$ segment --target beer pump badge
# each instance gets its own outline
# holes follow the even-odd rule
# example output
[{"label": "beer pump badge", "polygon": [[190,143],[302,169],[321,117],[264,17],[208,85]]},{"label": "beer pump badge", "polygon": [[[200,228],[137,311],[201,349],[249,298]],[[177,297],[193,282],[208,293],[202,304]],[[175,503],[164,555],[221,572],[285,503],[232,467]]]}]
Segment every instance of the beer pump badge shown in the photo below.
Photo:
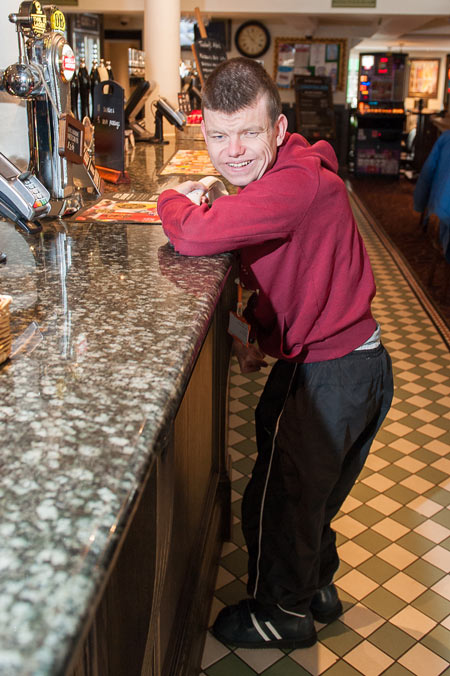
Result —
[{"label": "beer pump badge", "polygon": [[61,10],[55,9],[52,13],[50,19],[50,24],[52,30],[64,33],[66,26],[65,16]]},{"label": "beer pump badge", "polygon": [[73,51],[69,44],[65,43],[62,48],[59,66],[61,75],[64,82],[70,82],[74,76],[75,70],[75,56]]},{"label": "beer pump badge", "polygon": [[36,37],[42,36],[46,32],[47,24],[47,17],[42,7],[40,2],[38,0],[34,0],[31,4],[30,10],[31,26],[31,30]]}]

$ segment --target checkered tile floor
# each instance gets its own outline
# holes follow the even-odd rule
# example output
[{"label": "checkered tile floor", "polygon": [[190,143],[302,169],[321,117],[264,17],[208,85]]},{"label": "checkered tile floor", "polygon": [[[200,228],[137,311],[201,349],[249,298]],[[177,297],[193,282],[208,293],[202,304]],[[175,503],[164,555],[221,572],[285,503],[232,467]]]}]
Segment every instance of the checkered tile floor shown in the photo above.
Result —
[{"label": "checkered tile floor", "polygon": [[[202,674],[209,676],[250,676],[257,673],[266,676],[379,676],[427,676],[450,675],[450,352],[446,343],[399,268],[358,206],[354,204],[355,215],[367,246],[377,280],[378,290],[373,311],[382,325],[383,340],[393,359],[396,385],[393,406],[375,441],[365,467],[334,523],[338,536],[341,564],[335,579],[344,607],[342,618],[327,626],[317,625],[319,641],[315,646],[301,650],[231,650],[207,633],[202,661]],[[211,624],[220,608],[246,597],[246,552],[240,525],[241,499],[256,453],[253,419],[254,409],[267,374],[241,375],[236,361],[232,363],[229,408],[229,449],[232,459],[233,541],[224,544],[211,613]]]}]

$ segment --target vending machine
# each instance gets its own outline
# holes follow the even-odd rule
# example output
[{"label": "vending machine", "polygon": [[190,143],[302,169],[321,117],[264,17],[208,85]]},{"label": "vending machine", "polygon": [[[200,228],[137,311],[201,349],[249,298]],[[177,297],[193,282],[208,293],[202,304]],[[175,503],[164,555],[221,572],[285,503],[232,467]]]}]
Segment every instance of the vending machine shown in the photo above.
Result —
[{"label": "vending machine", "polygon": [[355,161],[355,174],[372,174],[398,176],[400,167],[401,145],[406,117],[404,107],[404,92],[407,55],[402,53],[365,53],[360,55],[360,61],[358,91],[358,107],[356,117]]}]

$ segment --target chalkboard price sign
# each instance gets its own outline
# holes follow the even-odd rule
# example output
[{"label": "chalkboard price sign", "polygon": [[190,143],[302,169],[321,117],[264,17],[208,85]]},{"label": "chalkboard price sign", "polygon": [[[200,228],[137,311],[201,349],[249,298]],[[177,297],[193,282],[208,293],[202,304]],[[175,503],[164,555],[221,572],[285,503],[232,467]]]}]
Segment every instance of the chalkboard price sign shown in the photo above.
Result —
[{"label": "chalkboard price sign", "polygon": [[83,164],[84,138],[84,128],[83,124],[70,114],[63,114],[60,119],[59,124],[59,134],[58,151],[60,156],[64,157],[69,161],[76,164]]},{"label": "chalkboard price sign", "polygon": [[192,46],[192,48],[196,62],[202,86],[214,68],[222,62],[227,60],[226,53],[224,47],[220,41],[214,38],[205,37],[195,41]]}]

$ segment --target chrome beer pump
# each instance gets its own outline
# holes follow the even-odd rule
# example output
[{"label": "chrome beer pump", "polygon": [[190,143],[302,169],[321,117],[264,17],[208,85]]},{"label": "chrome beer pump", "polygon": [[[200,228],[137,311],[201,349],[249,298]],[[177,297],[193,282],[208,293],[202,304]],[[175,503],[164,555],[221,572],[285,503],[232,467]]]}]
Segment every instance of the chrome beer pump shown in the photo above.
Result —
[{"label": "chrome beer pump", "polygon": [[9,20],[16,25],[19,53],[19,61],[5,69],[3,76],[3,87],[11,94],[27,100],[27,106],[30,159],[29,171],[37,177],[50,193],[52,206],[50,215],[59,216],[75,211],[82,206],[84,200],[80,188],[89,188],[88,192],[100,193],[100,180],[93,164],[93,141],[90,147],[86,144],[84,125],[71,115],[70,96],[70,83],[75,73],[75,56],[63,33],[65,26],[65,15],[54,6],[42,6],[38,0],[26,0],[20,3],[18,14],[9,14]]}]

